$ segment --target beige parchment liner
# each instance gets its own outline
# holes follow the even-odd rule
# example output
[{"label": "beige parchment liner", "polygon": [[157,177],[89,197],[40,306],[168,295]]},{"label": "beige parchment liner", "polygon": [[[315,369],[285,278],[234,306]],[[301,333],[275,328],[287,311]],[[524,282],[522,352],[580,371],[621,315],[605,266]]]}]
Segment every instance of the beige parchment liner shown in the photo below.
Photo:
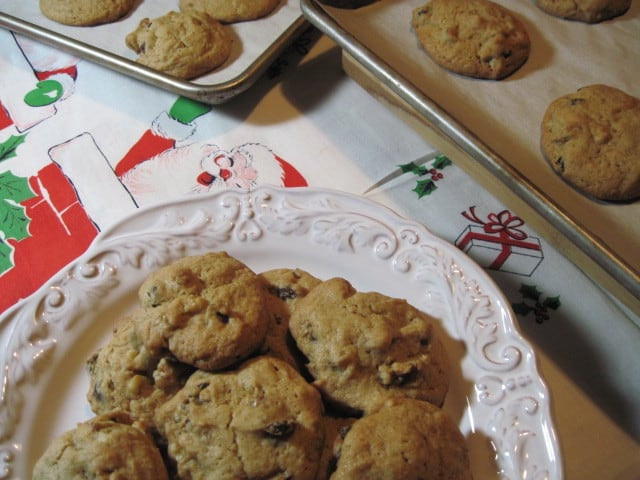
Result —
[{"label": "beige parchment liner", "polygon": [[336,23],[400,75],[411,82],[463,126],[470,131],[578,222],[584,229],[602,240],[610,250],[625,260],[633,270],[640,273],[640,200],[625,204],[601,202],[587,197],[575,190],[556,175],[543,157],[539,145],[541,119],[549,103],[556,98],[589,84],[603,82],[640,98],[640,2],[635,1],[625,15],[597,24],[588,24],[564,20],[549,15],[538,9],[532,0],[495,0],[509,9],[526,25],[532,44],[531,53],[526,63],[512,75],[500,81],[472,79],[448,72],[434,63],[420,47],[410,24],[412,10],[425,4],[427,0],[380,0],[373,4],[354,10],[323,7]]}]

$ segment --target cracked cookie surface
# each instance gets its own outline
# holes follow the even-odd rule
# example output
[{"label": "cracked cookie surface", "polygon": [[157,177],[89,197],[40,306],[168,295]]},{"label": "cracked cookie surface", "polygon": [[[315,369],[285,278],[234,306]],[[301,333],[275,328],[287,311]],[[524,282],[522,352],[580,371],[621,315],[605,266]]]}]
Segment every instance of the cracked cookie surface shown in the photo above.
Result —
[{"label": "cracked cookie surface", "polygon": [[530,40],[524,24],[509,10],[488,0],[432,0],[426,4],[415,9],[412,14],[411,25],[421,46],[436,63],[448,70],[470,77],[499,80],[513,73],[527,60],[530,50]]},{"label": "cracked cookie surface", "polygon": [[580,191],[599,199],[616,201],[631,200],[640,197],[640,113],[640,100],[614,87],[599,84],[582,87],[575,92],[560,97],[549,104],[542,119],[540,138],[543,155],[556,173]]},{"label": "cracked cookie surface", "polygon": [[156,421],[167,442],[169,456],[175,461],[180,478],[200,479],[273,478],[314,479],[324,445],[323,406],[319,393],[310,385],[287,363],[269,356],[261,356],[247,361],[236,369],[219,373],[196,371],[180,392],[159,409]]},{"label": "cracked cookie surface", "polygon": [[441,405],[449,387],[449,365],[444,347],[435,333],[433,325],[434,319],[400,299],[388,297],[376,292],[357,292],[346,279],[332,278],[313,288],[296,306],[290,320],[290,331],[298,347],[308,360],[306,367],[324,396],[339,407],[366,413],[373,405],[390,396],[406,396]]}]

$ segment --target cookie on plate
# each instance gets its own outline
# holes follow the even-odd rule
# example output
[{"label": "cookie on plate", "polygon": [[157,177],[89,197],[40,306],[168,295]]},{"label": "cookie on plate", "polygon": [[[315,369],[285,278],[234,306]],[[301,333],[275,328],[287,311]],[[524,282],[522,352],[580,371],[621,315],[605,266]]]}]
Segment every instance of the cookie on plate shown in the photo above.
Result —
[{"label": "cookie on plate", "polygon": [[172,11],[155,19],[143,18],[136,29],[128,34],[125,39],[126,46],[138,54],[136,61],[143,65],[181,79],[191,79],[212,71],[221,66],[229,57],[233,41],[230,33],[226,27],[205,13],[197,12],[178,12]]},{"label": "cookie on plate", "polygon": [[538,7],[547,13],[557,17],[588,23],[596,23],[616,17],[625,13],[630,8],[631,0],[534,0]]},{"label": "cookie on plate", "polygon": [[410,480],[472,480],[468,453],[464,438],[453,420],[443,411],[428,403],[410,399],[393,399],[388,401],[376,411],[357,420],[350,428],[342,441],[338,451],[336,468],[331,477],[332,480],[341,480],[360,478],[384,478]]},{"label": "cookie on plate", "polygon": [[347,280],[334,277],[313,288],[296,306],[290,320],[290,331],[297,346],[308,360],[306,366],[315,384],[330,402],[349,411],[366,412],[375,404],[385,398],[397,395],[411,397],[441,405],[449,387],[449,366],[444,346],[434,332],[433,319],[401,299],[392,298],[376,292],[357,292]]},{"label": "cookie on plate", "polygon": [[120,410],[128,413],[138,421],[153,425],[153,412],[176,393],[185,383],[193,368],[179,362],[164,350],[151,350],[145,346],[135,329],[134,318],[128,316],[121,320],[116,326],[107,344],[98,350],[87,362],[90,383],[87,398],[92,410],[96,414],[105,414],[112,411]]},{"label": "cookie on plate", "polygon": [[582,192],[602,200],[624,201],[640,198],[640,100],[612,86],[597,84],[583,87],[573,93],[561,96],[548,105],[541,123],[541,148],[544,156],[555,171],[568,182]]},{"label": "cookie on plate", "polygon": [[209,371],[223,369],[253,354],[262,346],[269,323],[265,300],[266,293],[262,282],[254,272],[241,262],[224,252],[213,252],[203,255],[185,257],[150,274],[141,286],[138,293],[143,312],[136,316],[136,329],[146,346],[151,350],[166,349],[181,362]]},{"label": "cookie on plate", "polygon": [[261,352],[271,355],[286,361],[293,366],[298,366],[298,361],[289,345],[289,318],[298,301],[306,296],[309,291],[322,281],[302,269],[279,268],[260,273],[259,276],[265,284],[267,291],[267,308],[270,318],[270,324]]},{"label": "cookie on plate", "polygon": [[179,0],[179,6],[180,10],[185,12],[196,11],[206,13],[216,20],[225,23],[232,23],[253,20],[264,17],[273,12],[280,3],[281,0],[235,0],[231,1],[227,0]]},{"label": "cookie on plate", "polygon": [[421,46],[436,63],[446,69],[466,76],[485,79],[499,80],[513,73],[527,60],[530,50],[530,39],[524,24],[509,10],[488,0],[432,0],[412,12],[412,27]]},{"label": "cookie on plate", "polygon": [[78,425],[55,439],[35,464],[32,480],[63,480],[86,479],[107,480],[111,479],[164,480],[169,478],[161,454],[147,433],[135,426],[126,413],[114,412],[110,414],[98,416]]},{"label": "cookie on plate", "polygon": [[194,373],[180,392],[159,409],[156,420],[168,446],[168,455],[176,464],[179,478],[188,478],[194,480],[216,478],[277,478],[314,479],[323,447],[324,435],[322,419],[323,407],[319,393],[310,385],[287,363],[269,356],[260,356],[249,360],[236,369],[218,373],[198,371]]},{"label": "cookie on plate", "polygon": [[131,11],[136,3],[136,0],[103,0],[98,2],[91,0],[39,0],[39,7],[42,14],[46,17],[58,23],[75,26],[90,26],[113,22],[124,16]]}]

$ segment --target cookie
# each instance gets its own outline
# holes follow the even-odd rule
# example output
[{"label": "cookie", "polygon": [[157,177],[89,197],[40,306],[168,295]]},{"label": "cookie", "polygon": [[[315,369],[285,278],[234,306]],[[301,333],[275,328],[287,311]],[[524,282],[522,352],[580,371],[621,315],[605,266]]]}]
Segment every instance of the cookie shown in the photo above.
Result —
[{"label": "cookie", "polygon": [[550,103],[545,112],[541,124],[541,148],[544,156],[554,170],[570,184],[582,192],[602,200],[620,201],[640,198],[640,100],[612,86],[597,84],[583,87],[573,93],[562,96]]},{"label": "cookie", "polygon": [[201,12],[178,12],[172,11],[160,17],[153,19],[146,18],[142,19],[136,29],[125,37],[125,44],[138,55],[136,62],[180,79],[191,79],[212,71],[222,65],[230,55],[233,38],[227,28],[211,17]]},{"label": "cookie", "polygon": [[420,399],[441,405],[448,389],[449,371],[445,348],[434,332],[433,319],[404,301],[374,292],[357,292],[347,280],[340,278],[333,278],[318,285],[299,301],[290,318],[290,332],[298,347],[308,360],[306,367],[320,390],[330,403],[358,412],[366,412],[376,403],[388,397],[397,395]]},{"label": "cookie", "polygon": [[324,421],[324,427],[325,437],[323,453],[322,453],[316,479],[321,480],[329,479],[332,473],[335,471],[337,459],[340,454],[342,443],[347,433],[357,418],[353,417],[336,417],[325,414]]},{"label": "cookie", "polygon": [[276,7],[280,4],[280,0],[235,0],[231,1],[227,0],[179,0],[179,9],[184,12],[192,12],[194,11],[206,13],[216,20],[225,23],[232,23],[253,20],[264,17],[274,11]]},{"label": "cookie", "polygon": [[129,413],[134,419],[153,425],[153,412],[175,394],[184,384],[189,375],[193,372],[193,368],[179,362],[164,350],[151,350],[145,346],[134,327],[134,318],[126,317],[117,324],[107,344],[97,351],[86,363],[90,381],[87,398],[92,410],[96,414],[105,414],[112,411],[119,410]]},{"label": "cookie", "polygon": [[331,477],[332,480],[342,480],[364,478],[416,480],[472,480],[469,457],[464,438],[453,420],[441,410],[428,403],[410,399],[394,399],[385,403],[379,410],[357,420],[347,432],[339,449],[336,468]]},{"label": "cookie", "polygon": [[411,24],[420,45],[437,64],[446,69],[466,76],[484,79],[499,80],[515,72],[528,58],[530,50],[530,40],[524,24],[509,10],[488,0],[432,0],[426,4],[413,10]]},{"label": "cookie", "polygon": [[270,325],[261,352],[271,355],[286,361],[294,367],[299,363],[288,341],[289,333],[288,329],[290,316],[298,301],[306,296],[309,291],[321,282],[318,278],[300,269],[281,268],[262,272],[259,276],[264,283],[267,291],[267,308],[270,318]]},{"label": "cookie", "polygon": [[115,412],[110,414],[95,417],[78,425],[55,439],[39,459],[34,467],[32,480],[79,480],[91,478],[97,480],[125,479],[150,480],[165,480],[169,478],[161,454],[149,436],[142,430],[133,425],[131,420],[125,413]]},{"label": "cookie", "polygon": [[90,26],[113,22],[129,13],[137,2],[134,0],[103,0],[98,2],[91,0],[39,0],[39,7],[42,14],[46,17],[58,23],[75,26]]},{"label": "cookie", "polygon": [[629,8],[631,4],[631,0],[535,0],[536,5],[548,14],[565,19],[579,21],[587,23],[596,23],[616,17],[625,13]]},{"label": "cookie", "polygon": [[287,363],[268,356],[259,356],[247,361],[236,369],[221,373],[195,372],[180,392],[159,409],[156,420],[168,446],[168,456],[175,461],[179,478],[188,478],[194,480],[216,478],[277,478],[314,479],[324,444],[324,435],[322,419],[323,407],[319,393],[310,385]]},{"label": "cookie", "polygon": [[249,356],[261,348],[269,323],[265,302],[266,293],[263,284],[256,274],[243,263],[223,252],[214,252],[208,254],[183,258],[152,273],[143,283],[138,292],[143,314],[137,316],[136,328],[145,345],[152,350],[166,349],[181,362],[209,371],[223,369]]}]

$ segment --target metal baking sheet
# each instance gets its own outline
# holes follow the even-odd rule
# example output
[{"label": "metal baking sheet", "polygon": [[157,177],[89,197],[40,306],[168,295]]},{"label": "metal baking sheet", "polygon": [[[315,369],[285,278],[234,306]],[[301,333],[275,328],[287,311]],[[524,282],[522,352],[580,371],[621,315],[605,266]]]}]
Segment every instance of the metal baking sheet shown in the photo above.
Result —
[{"label": "metal baking sheet", "polygon": [[343,50],[382,84],[393,92],[423,118],[427,124],[438,130],[529,205],[619,284],[628,298],[640,300],[640,201],[625,203],[600,202],[579,193],[555,174],[542,156],[539,145],[540,123],[547,106],[554,99],[588,84],[605,83],[640,98],[640,47],[640,3],[635,1],[627,13],[613,20],[591,25],[552,17],[538,9],[532,1],[494,0],[513,11],[526,25],[532,43],[530,58],[517,72],[501,81],[480,80],[456,75],[437,66],[420,47],[411,26],[411,14],[413,9],[425,4],[427,0],[380,0],[359,9],[341,9],[323,5],[314,0],[301,0],[301,8],[306,18],[335,41]]},{"label": "metal baking sheet", "polygon": [[166,90],[207,103],[216,104],[226,101],[249,88],[276,57],[305,26],[306,22],[301,12],[299,0],[283,0],[273,13],[261,19],[230,24],[234,37],[234,45],[229,59],[222,66],[208,74],[188,81],[178,79],[135,63],[136,53],[126,47],[124,40],[127,34],[135,29],[142,18],[155,18],[178,8],[175,0],[160,0],[140,1],[129,15],[113,23],[89,27],[65,26],[45,18],[40,12],[37,1],[3,0],[0,5],[0,26],[64,50],[81,58],[89,60]]}]

